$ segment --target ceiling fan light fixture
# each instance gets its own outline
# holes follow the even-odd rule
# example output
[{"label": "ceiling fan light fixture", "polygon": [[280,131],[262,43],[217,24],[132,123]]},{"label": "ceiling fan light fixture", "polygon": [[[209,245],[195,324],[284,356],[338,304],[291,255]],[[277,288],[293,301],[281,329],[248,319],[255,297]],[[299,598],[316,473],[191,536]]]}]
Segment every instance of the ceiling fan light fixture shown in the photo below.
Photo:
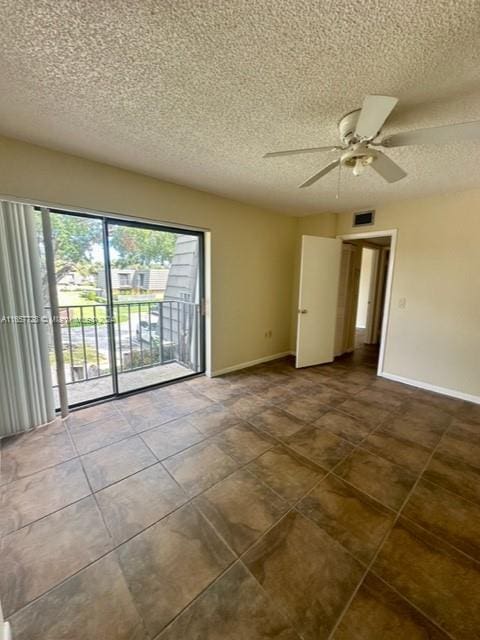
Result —
[{"label": "ceiling fan light fixture", "polygon": [[388,156],[378,149],[372,149],[371,145],[388,148],[424,144],[432,144],[457,143],[462,140],[480,140],[480,121],[476,121],[396,133],[379,141],[375,141],[382,131],[384,125],[398,101],[396,97],[371,94],[365,97],[362,108],[350,112],[343,116],[337,125],[342,146],[313,147],[265,153],[264,158],[322,152],[331,150],[340,151],[341,155],[338,159],[331,162],[299,186],[301,188],[310,187],[337,167],[351,167],[355,176],[360,176],[369,165],[388,183],[393,183],[406,177],[407,173]]},{"label": "ceiling fan light fixture", "polygon": [[342,155],[341,160],[343,165],[352,169],[353,171],[353,175],[358,176],[362,175],[367,167],[375,160],[375,152],[372,150],[364,143],[360,143],[348,150]]},{"label": "ceiling fan light fixture", "polygon": [[363,158],[357,158],[355,164],[353,168],[353,175],[358,177],[359,176],[363,174],[367,166],[367,163],[365,163]]}]

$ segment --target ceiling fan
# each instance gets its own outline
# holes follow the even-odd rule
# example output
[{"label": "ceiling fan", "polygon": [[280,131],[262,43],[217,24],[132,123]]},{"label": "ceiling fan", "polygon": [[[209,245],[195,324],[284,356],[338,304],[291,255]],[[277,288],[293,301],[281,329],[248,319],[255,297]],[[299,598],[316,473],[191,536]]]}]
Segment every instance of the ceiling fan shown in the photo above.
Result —
[{"label": "ceiling fan", "polygon": [[338,166],[352,167],[354,176],[360,176],[369,165],[390,184],[406,177],[406,172],[375,146],[388,148],[420,144],[440,144],[456,142],[465,139],[480,138],[480,121],[429,128],[397,133],[376,142],[385,122],[398,102],[398,98],[378,95],[366,95],[362,107],[343,116],[338,125],[339,135],[343,146],[326,146],[271,152],[264,154],[265,158],[329,151],[341,151],[340,157],[328,164],[299,186],[302,188],[309,187]]}]

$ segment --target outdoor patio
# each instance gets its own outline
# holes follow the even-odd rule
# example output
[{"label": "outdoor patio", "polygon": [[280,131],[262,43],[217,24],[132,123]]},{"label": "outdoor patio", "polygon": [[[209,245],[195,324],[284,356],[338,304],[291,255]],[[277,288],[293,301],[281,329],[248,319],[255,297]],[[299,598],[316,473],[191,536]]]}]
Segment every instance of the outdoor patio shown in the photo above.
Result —
[{"label": "outdoor patio", "polygon": [[[191,375],[195,371],[175,362],[160,365],[143,369],[131,371],[119,374],[119,392],[125,392]],[[67,385],[68,401],[70,405],[90,401],[109,395],[113,393],[111,375],[98,378],[75,382]],[[60,405],[58,394],[58,388],[54,389],[56,404],[58,408]]]},{"label": "outdoor patio", "polygon": [[[141,302],[115,303],[113,309],[116,368],[118,377],[118,392],[123,393],[187,376],[200,370],[200,309],[198,304],[180,301]],[[105,320],[108,310],[105,304],[60,306],[61,328],[65,372],[69,405],[93,401],[113,394],[113,387],[109,325]],[[50,344],[52,377],[57,408],[60,406],[56,367],[52,340]]]}]

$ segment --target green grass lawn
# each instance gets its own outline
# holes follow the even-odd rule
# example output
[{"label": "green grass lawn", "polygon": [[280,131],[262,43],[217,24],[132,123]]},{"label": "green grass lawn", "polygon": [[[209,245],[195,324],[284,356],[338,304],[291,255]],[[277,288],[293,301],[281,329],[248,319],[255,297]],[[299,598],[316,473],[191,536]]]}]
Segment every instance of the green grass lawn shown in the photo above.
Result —
[{"label": "green grass lawn", "polygon": [[[89,301],[84,297],[82,295],[83,292],[79,290],[72,291],[68,290],[63,290],[59,289],[58,292],[59,301],[59,305],[62,306],[81,305],[88,304]],[[95,290],[91,289],[92,293]]]},{"label": "green grass lawn", "polygon": [[[85,354],[82,346],[77,345],[72,348],[71,353],[69,347],[63,347],[64,357],[65,363],[69,365],[80,365],[84,363],[86,355],[86,364],[97,364],[97,351],[91,347],[85,346]],[[98,355],[98,360],[100,365],[108,363],[108,359],[100,353]],[[55,364],[56,360],[54,351],[53,350],[49,352],[49,360],[52,366]]]},{"label": "green grass lawn", "polygon": [[[59,290],[59,307],[73,307],[69,309],[70,327],[81,326],[83,313],[83,323],[85,326],[93,324],[95,318],[98,324],[105,324],[107,318],[106,303],[88,299],[82,295],[82,291],[78,290],[72,291]],[[122,302],[116,303],[114,300],[115,322],[120,323],[128,321],[128,306]],[[135,304],[130,307],[132,323],[138,319],[139,307]],[[149,308],[153,309],[156,307],[140,303],[140,312],[148,314]],[[61,315],[66,320],[65,311],[61,311]],[[159,302],[159,299],[155,300],[152,294],[152,301]],[[131,298],[135,298],[134,293]],[[94,292],[94,289],[89,290]]]}]

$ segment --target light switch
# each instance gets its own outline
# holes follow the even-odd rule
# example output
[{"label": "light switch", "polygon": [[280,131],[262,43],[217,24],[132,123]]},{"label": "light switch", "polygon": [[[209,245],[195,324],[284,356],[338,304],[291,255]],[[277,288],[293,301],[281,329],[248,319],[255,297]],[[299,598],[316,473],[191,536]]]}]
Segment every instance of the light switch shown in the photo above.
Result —
[{"label": "light switch", "polygon": [[404,297],[399,298],[398,307],[402,309],[406,308],[406,298]]}]

